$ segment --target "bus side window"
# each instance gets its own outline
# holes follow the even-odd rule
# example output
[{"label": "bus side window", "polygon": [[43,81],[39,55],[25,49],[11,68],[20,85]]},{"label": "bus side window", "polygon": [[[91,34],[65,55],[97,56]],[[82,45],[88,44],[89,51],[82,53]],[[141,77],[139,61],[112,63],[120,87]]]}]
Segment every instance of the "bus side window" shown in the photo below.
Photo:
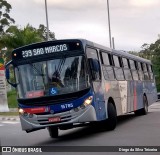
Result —
[{"label": "bus side window", "polygon": [[133,80],[138,80],[138,78],[139,80],[137,71],[136,66],[136,62],[132,60],[129,60],[130,64],[130,67],[132,72]]},{"label": "bus side window", "polygon": [[124,76],[121,62],[120,60],[121,58],[115,55],[113,55],[114,65],[114,69],[117,81],[118,80],[124,80]]},{"label": "bus side window", "polygon": [[124,58],[122,58],[123,64],[123,68],[126,81],[127,80],[132,80],[132,76],[129,66],[128,59]]},{"label": "bus side window", "polygon": [[151,65],[147,64],[147,68],[149,75],[150,80],[153,81],[154,77],[153,79],[153,74]]},{"label": "bus side window", "polygon": [[138,72],[140,80],[143,81],[144,80],[144,76],[142,66],[140,62],[138,62]]},{"label": "bus side window", "polygon": [[101,52],[101,58],[104,65],[110,65],[110,61],[109,58],[108,53]]},{"label": "bus side window", "polygon": [[115,78],[113,70],[113,66],[112,63],[113,65],[112,59],[110,54],[105,52],[100,52],[102,63],[102,68],[104,76],[105,79],[108,80],[115,80]]},{"label": "bus side window", "polygon": [[145,81],[149,80],[149,75],[147,69],[147,67],[145,63],[142,63],[144,75],[144,80],[147,80]]},{"label": "bus side window", "polygon": [[92,78],[94,81],[101,80],[101,76],[100,65],[98,57],[97,52],[96,50],[91,48],[87,48],[87,55],[90,68],[92,76]]}]

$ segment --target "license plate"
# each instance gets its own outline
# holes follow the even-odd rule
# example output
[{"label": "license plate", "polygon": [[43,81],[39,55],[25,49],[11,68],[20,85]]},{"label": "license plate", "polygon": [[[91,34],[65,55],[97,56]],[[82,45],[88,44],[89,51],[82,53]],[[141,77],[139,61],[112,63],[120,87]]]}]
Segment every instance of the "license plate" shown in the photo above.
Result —
[{"label": "license plate", "polygon": [[60,117],[52,117],[54,118],[49,118],[48,121],[51,122],[60,122],[61,121]]}]

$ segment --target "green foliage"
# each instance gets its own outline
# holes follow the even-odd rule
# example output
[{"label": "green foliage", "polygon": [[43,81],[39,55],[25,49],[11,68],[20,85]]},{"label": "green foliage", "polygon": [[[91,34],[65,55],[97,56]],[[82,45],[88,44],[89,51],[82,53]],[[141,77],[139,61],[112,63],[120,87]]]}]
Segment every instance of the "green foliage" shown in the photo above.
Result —
[{"label": "green foliage", "polygon": [[17,95],[16,96],[16,92],[17,91],[13,90],[9,92],[8,91],[7,95],[9,108],[17,108],[18,106],[16,97]]},{"label": "green foliage", "polygon": [[[8,50],[3,50],[2,52],[2,56],[5,60],[5,62],[9,62],[7,61],[11,60],[11,54],[13,49],[18,48],[22,46],[23,46],[34,43],[44,41],[46,40],[46,27],[44,25],[40,25],[38,29],[35,28],[28,24],[28,25],[23,28],[19,28],[16,26],[10,26],[6,31],[6,33],[0,36],[0,49],[5,48]],[[55,36],[53,32],[49,32],[50,40],[55,40]]]},{"label": "green foliage", "polygon": [[[42,38],[47,41],[47,27],[43,26],[45,25],[40,24],[38,30],[39,33]],[[55,33],[50,31],[49,29],[49,40],[55,40]]]},{"label": "green foliage", "polygon": [[145,44],[142,45],[142,49],[139,54],[139,56],[143,57],[144,58],[148,59],[152,61],[154,73],[156,76],[156,78],[157,90],[160,91],[160,39],[159,39],[154,43],[150,44],[150,45],[145,43]]},{"label": "green foliage", "polygon": [[6,26],[7,28],[10,24],[15,23],[14,19],[10,17],[9,13],[10,13],[11,8],[12,10],[12,6],[5,0],[0,0],[0,35],[4,33],[6,31],[4,30]]},{"label": "green foliage", "polygon": [[16,27],[18,26],[11,26],[6,30],[6,34],[2,36],[2,38],[1,42],[2,42],[4,47],[7,47],[7,49],[13,49],[29,44],[37,42],[43,41],[43,37],[42,39],[37,29],[32,27],[32,26],[28,24],[26,27],[22,28],[23,29]]}]

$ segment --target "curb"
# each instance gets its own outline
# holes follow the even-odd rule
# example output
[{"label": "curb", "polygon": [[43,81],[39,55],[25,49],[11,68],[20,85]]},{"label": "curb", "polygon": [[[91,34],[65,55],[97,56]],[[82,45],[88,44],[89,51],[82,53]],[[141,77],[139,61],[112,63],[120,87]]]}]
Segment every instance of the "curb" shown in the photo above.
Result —
[{"label": "curb", "polygon": [[0,121],[19,121],[20,120],[18,116],[12,117],[14,116],[8,117],[10,116],[0,116]]},{"label": "curb", "polygon": [[18,112],[18,108],[9,108],[9,112]]}]

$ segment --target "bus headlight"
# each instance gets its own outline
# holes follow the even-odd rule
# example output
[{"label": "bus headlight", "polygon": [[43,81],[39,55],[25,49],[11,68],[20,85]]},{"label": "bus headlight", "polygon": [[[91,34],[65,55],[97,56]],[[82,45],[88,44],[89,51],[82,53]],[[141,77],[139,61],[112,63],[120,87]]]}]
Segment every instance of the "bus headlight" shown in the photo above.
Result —
[{"label": "bus headlight", "polygon": [[22,114],[24,113],[24,110],[23,109],[19,109],[19,113]]},{"label": "bus headlight", "polygon": [[83,104],[85,107],[91,104],[93,99],[93,96],[88,97],[86,100],[85,100]]}]

